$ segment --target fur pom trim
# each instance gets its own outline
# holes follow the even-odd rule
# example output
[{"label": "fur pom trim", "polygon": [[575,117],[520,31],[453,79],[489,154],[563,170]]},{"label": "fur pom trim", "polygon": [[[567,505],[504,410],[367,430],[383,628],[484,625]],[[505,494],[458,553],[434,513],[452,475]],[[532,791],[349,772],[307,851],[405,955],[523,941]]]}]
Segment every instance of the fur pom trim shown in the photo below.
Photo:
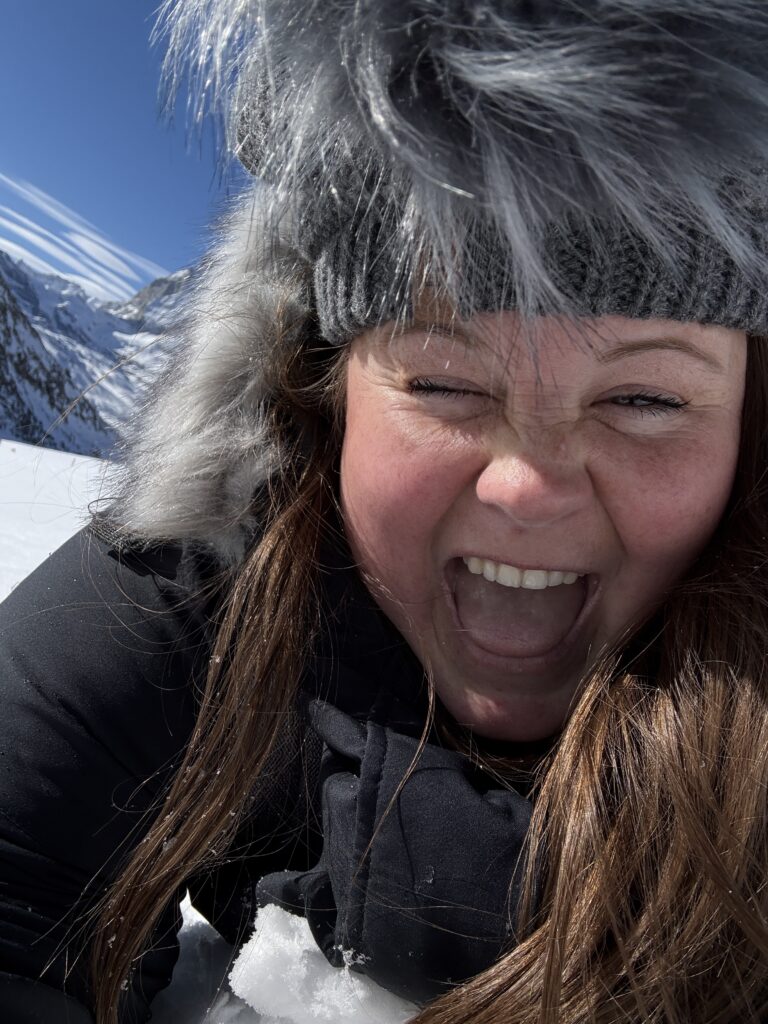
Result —
[{"label": "fur pom trim", "polygon": [[265,364],[279,324],[305,322],[308,310],[305,286],[293,250],[265,245],[263,230],[264,190],[258,185],[225,220],[219,245],[199,273],[199,279],[187,319],[175,332],[176,346],[166,372],[154,383],[142,406],[126,430],[121,455],[104,490],[104,524],[113,536],[131,542],[194,541],[208,548],[224,566],[240,562],[257,528],[251,512],[252,497],[274,467],[275,458],[265,438],[264,417],[266,391]]},{"label": "fur pom trim", "polygon": [[560,312],[568,303],[544,254],[551,223],[573,223],[598,252],[606,250],[601,225],[629,230],[674,270],[684,254],[686,232],[702,227],[753,281],[764,277],[766,266],[764,169],[768,162],[768,5],[758,0],[355,0],[166,0],[159,29],[169,37],[165,79],[172,94],[187,71],[195,88],[190,108],[197,121],[211,108],[225,120],[234,147],[240,119],[241,142],[258,162],[259,174],[273,182],[282,207],[287,196],[294,205],[295,224],[349,222],[349,212],[372,205],[411,269],[451,284],[483,273],[476,225],[491,229],[510,254],[509,285],[523,313]]}]

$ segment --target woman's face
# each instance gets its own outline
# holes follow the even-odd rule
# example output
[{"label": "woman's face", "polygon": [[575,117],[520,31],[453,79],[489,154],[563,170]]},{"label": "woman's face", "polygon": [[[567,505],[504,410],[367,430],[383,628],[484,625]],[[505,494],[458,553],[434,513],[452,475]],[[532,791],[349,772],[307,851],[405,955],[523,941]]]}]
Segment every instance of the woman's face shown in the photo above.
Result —
[{"label": "woman's face", "polygon": [[453,718],[489,738],[525,741],[547,737],[562,727],[583,670],[602,648],[660,603],[667,588],[685,572],[712,534],[728,500],[737,458],[746,361],[745,333],[718,327],[610,317],[578,323],[551,317],[528,323],[524,335],[517,313],[485,314],[448,329],[434,315],[418,315],[413,326],[393,338],[390,327],[366,333],[353,342],[348,365],[346,427],[341,466],[341,497],[348,539],[376,600],[434,676],[437,693]]}]

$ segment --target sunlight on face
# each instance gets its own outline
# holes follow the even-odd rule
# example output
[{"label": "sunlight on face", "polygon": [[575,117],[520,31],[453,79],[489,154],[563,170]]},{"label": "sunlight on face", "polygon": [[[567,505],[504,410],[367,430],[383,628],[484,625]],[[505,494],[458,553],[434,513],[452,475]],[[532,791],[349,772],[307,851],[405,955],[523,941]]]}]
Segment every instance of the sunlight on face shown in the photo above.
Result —
[{"label": "sunlight on face", "polygon": [[583,669],[598,651],[659,604],[669,586],[685,572],[712,535],[728,500],[737,458],[747,350],[744,332],[717,327],[612,317],[575,323],[547,317],[522,326],[517,314],[504,311],[449,326],[422,317],[394,338],[391,326],[370,331],[353,341],[347,372],[346,428],[341,465],[341,498],[348,540],[378,603],[433,675],[439,697],[455,719],[487,737],[522,741],[546,737],[562,727]]}]

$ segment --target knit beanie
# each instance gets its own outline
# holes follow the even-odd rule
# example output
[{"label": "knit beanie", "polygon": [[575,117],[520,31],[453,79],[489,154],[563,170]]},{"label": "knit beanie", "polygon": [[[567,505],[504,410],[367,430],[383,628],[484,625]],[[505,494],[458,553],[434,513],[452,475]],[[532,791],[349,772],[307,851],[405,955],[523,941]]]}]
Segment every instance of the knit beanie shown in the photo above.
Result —
[{"label": "knit beanie", "polygon": [[412,298],[425,283],[445,293],[461,317],[489,309],[516,309],[526,316],[553,314],[671,318],[768,333],[768,289],[764,287],[768,241],[768,60],[768,5],[759,0],[288,0],[168,0],[160,29],[169,35],[166,78],[172,95],[188,70],[193,86],[192,110],[197,120],[211,107],[220,117],[232,148],[267,189],[274,231],[290,226],[293,244],[311,269],[312,304],[326,339],[341,344],[368,327],[389,320],[408,320]]}]

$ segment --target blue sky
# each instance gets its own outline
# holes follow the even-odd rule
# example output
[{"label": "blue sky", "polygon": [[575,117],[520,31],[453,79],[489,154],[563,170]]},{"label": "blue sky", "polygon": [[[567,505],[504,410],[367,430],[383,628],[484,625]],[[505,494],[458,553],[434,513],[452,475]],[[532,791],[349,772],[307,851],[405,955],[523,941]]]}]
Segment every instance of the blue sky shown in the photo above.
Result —
[{"label": "blue sky", "polygon": [[102,273],[90,291],[112,297],[132,291],[162,271],[173,271],[194,261],[204,249],[209,221],[222,209],[225,198],[245,180],[235,164],[221,177],[210,135],[189,140],[183,105],[171,126],[159,116],[158,91],[161,50],[148,45],[157,2],[144,0],[4,0],[0,49],[0,246],[18,257],[39,262],[36,268],[63,271],[85,285],[98,262]]}]

